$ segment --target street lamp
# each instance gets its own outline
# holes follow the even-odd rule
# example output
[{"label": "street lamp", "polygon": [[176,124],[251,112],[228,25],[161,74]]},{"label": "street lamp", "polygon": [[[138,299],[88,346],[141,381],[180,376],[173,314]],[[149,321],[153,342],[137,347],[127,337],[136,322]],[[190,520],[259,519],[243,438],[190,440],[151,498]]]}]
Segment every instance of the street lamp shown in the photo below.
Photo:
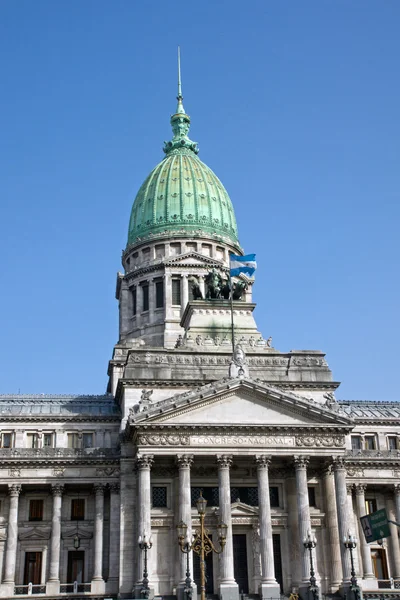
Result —
[{"label": "street lamp", "polygon": [[148,540],[144,532],[143,537],[139,535],[138,543],[140,550],[144,552],[144,561],[143,576],[141,593],[141,597],[148,599],[150,594],[149,581],[148,577],[147,562],[147,551],[152,548],[152,536]]},{"label": "street lamp", "polygon": [[190,575],[190,562],[189,557],[191,549],[190,541],[187,535],[187,525],[181,520],[177,527],[178,534],[178,538],[180,549],[182,553],[186,554],[186,575],[184,592],[186,596],[187,600],[191,600],[193,592],[192,582]]},{"label": "street lamp", "polygon": [[[200,529],[194,532],[192,544],[187,536],[187,526],[182,520],[177,527],[178,533],[178,541],[182,552],[189,554],[192,549],[200,558],[200,576],[201,600],[206,600],[205,583],[205,558],[210,552],[214,552],[218,554],[222,553],[226,543],[227,525],[223,523],[219,523],[217,527],[218,531],[218,540],[220,545],[220,549],[216,548],[209,536],[209,532],[204,526],[205,515],[206,511],[207,501],[200,491],[200,496],[196,503],[197,510],[200,517]],[[190,594],[192,593],[192,589],[189,570],[189,557],[187,557],[187,567],[186,588],[188,588],[190,583]]]},{"label": "street lamp", "polygon": [[310,556],[310,585],[309,590],[313,596],[314,600],[318,600],[319,596],[319,592],[316,583],[315,572],[313,562],[313,557],[312,550],[316,547],[317,541],[315,535],[312,535],[310,530],[308,530],[306,539],[303,542],[304,547],[309,550]]},{"label": "street lamp", "polygon": [[361,591],[358,585],[354,565],[353,551],[357,546],[357,538],[348,531],[348,534],[344,538],[343,542],[346,548],[350,551],[351,569],[351,585],[350,589],[354,594],[356,600],[361,600],[362,596],[361,595]]}]

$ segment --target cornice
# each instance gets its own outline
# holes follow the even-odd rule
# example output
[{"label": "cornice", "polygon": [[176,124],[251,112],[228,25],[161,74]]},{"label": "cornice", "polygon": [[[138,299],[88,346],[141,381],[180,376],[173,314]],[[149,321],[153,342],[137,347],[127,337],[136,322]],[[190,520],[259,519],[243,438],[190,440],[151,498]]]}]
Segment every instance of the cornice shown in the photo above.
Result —
[{"label": "cornice", "polygon": [[68,415],[34,415],[27,413],[29,414],[15,415],[0,415],[0,423],[24,422],[35,423],[43,422],[48,423],[58,423],[71,422],[82,423],[103,422],[118,423],[122,420],[120,415],[112,416],[104,416]]}]

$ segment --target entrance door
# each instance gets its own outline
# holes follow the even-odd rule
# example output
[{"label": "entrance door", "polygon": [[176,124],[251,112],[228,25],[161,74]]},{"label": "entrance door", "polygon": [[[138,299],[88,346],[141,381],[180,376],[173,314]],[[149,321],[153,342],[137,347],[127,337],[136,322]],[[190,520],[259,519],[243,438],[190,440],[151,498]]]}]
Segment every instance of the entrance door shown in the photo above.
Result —
[{"label": "entrance door", "polygon": [[243,593],[248,594],[249,590],[247,560],[247,549],[246,534],[235,534],[233,537],[233,547],[234,569],[234,573],[235,579],[239,587],[239,594]]},{"label": "entrance door", "polygon": [[280,586],[282,592],[283,590],[282,564],[280,534],[273,534],[273,549],[274,563],[275,577]]},{"label": "entrance door", "polygon": [[79,583],[84,583],[84,551],[68,551],[68,583],[72,583],[76,581]]},{"label": "entrance door", "polygon": [[387,567],[385,551],[381,548],[379,549],[375,549],[371,550],[371,556],[373,564],[373,568],[375,576],[378,580],[388,580],[388,571]]},{"label": "entrance door", "polygon": [[[206,577],[205,588],[206,594],[213,594],[214,589],[213,580],[213,553],[211,552],[206,556],[205,561],[205,573]],[[199,555],[193,552],[193,579],[197,586],[198,590],[198,594],[200,594],[200,560]],[[211,538],[213,536],[208,536]]]},{"label": "entrance door", "polygon": [[38,586],[41,582],[42,553],[43,552],[26,552],[25,555],[24,583],[25,586],[31,583]]}]

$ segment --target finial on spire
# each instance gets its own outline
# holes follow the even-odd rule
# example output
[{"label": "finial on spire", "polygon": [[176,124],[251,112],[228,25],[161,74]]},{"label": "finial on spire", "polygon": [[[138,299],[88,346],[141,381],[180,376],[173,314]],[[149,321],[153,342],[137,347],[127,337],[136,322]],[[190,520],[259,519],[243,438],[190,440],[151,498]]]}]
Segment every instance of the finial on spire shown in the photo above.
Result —
[{"label": "finial on spire", "polygon": [[180,46],[178,46],[178,94],[177,98],[178,102],[176,113],[177,114],[185,114],[185,111],[183,105],[182,87],[181,84],[181,74],[180,53]]}]

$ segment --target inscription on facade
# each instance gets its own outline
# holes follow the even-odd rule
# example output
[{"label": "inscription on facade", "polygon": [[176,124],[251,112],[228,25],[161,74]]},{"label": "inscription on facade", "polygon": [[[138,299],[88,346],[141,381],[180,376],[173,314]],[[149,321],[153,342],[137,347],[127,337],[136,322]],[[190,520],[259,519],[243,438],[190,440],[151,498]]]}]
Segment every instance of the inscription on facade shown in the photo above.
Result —
[{"label": "inscription on facade", "polygon": [[214,446],[252,446],[275,447],[295,447],[295,438],[291,436],[265,436],[261,435],[257,436],[235,435],[224,436],[210,435],[200,435],[198,436],[190,436],[190,443],[195,446],[198,445],[203,446],[207,445]]}]

